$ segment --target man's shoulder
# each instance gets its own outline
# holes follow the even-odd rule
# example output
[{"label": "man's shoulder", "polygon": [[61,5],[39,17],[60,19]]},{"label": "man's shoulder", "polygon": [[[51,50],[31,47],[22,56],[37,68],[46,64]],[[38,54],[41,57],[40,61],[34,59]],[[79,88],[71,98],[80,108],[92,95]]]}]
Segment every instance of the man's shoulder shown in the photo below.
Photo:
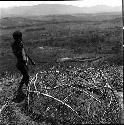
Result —
[{"label": "man's shoulder", "polygon": [[13,46],[18,47],[21,48],[19,47],[23,48],[23,43],[22,42],[18,43],[14,43],[16,42],[10,44],[12,45],[10,46],[15,47]]},{"label": "man's shoulder", "polygon": [[20,46],[23,47],[23,42],[20,42]]}]

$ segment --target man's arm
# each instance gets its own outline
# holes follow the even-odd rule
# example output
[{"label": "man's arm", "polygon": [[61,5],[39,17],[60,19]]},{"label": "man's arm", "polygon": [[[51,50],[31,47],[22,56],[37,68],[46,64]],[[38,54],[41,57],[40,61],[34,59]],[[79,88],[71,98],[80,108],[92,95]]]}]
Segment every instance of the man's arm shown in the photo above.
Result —
[{"label": "man's arm", "polygon": [[28,58],[32,64],[33,65],[35,65],[35,63],[36,62],[32,61],[32,59],[27,55]]},{"label": "man's arm", "polygon": [[32,64],[33,65],[35,65],[35,62],[31,59],[29,55],[27,55],[27,53],[25,51],[24,49],[24,59],[26,56],[26,61],[27,59],[28,58]]},{"label": "man's arm", "polygon": [[26,61],[27,61],[26,53],[25,52],[24,48],[22,48],[22,52],[23,60]]},{"label": "man's arm", "polygon": [[23,48],[22,50],[23,60],[27,61],[26,62],[27,64],[28,59],[29,59],[33,66],[34,64],[35,66],[35,62],[33,61],[32,60],[27,54],[24,47]]}]

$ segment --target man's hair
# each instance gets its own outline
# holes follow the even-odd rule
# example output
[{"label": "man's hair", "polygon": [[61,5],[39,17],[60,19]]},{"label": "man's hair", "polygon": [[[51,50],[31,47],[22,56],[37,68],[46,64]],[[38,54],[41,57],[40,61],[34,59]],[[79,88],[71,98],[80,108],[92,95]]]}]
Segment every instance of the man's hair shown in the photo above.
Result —
[{"label": "man's hair", "polygon": [[15,31],[13,34],[13,38],[16,40],[20,39],[21,37],[22,39],[22,33],[18,30],[19,31]]}]

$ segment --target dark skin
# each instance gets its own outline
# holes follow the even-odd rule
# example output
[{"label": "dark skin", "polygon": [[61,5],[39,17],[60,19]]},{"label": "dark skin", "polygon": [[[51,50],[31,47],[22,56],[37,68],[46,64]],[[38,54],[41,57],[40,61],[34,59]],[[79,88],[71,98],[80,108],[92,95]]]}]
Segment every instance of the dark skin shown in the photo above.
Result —
[{"label": "dark skin", "polygon": [[19,84],[19,87],[17,91],[18,92],[17,96],[13,99],[13,102],[19,103],[24,100],[25,96],[25,95],[22,91],[23,84],[25,84],[28,88],[29,81],[28,66],[28,60],[30,60],[31,64],[34,65],[35,65],[35,62],[27,55],[23,46],[22,40],[22,36],[21,32],[15,32],[15,35],[13,35],[14,41],[11,46],[12,48],[13,53],[17,59],[16,69],[17,68],[19,70],[23,77],[22,78]]},{"label": "dark skin", "polygon": [[[22,46],[22,48],[21,52],[22,50],[21,54],[23,58],[22,61],[25,61],[23,62],[27,63],[27,59],[30,60],[31,64],[34,65],[35,65],[35,63],[26,53],[24,48]],[[17,39],[16,39],[13,44],[16,43],[16,44],[20,44],[22,41],[22,37],[21,37]],[[17,59],[18,60],[19,60],[18,56]]]},{"label": "dark skin", "polygon": [[19,88],[18,88],[16,97],[14,97],[12,101],[16,103],[19,103],[23,101],[25,97],[25,95],[22,91],[23,84],[25,84],[28,88],[29,81],[28,66],[28,60],[30,60],[31,64],[34,65],[35,65],[35,62],[27,55],[23,46],[22,40],[22,36],[21,32],[15,32],[14,36],[13,34],[14,41],[11,45],[13,53],[17,59],[16,69],[17,68],[19,70],[23,77],[22,78],[19,84]]},{"label": "dark skin", "polygon": [[34,65],[35,65],[35,62],[33,61],[32,60],[26,53],[24,48],[23,45],[22,41],[22,37],[17,37],[16,39],[14,38],[15,41],[13,42],[11,46],[14,54],[17,59],[17,63],[16,66],[19,71],[20,71],[23,76],[23,77],[20,83],[19,82],[20,85],[18,91],[21,91],[22,89],[23,83],[24,85],[24,82],[27,87],[29,82],[28,67],[28,60],[30,60],[31,64]]}]

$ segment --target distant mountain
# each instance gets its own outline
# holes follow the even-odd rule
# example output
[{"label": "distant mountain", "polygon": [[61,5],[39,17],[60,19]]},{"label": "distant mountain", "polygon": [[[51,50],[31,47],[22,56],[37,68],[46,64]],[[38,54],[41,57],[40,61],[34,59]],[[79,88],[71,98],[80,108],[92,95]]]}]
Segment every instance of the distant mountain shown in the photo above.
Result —
[{"label": "distant mountain", "polygon": [[104,5],[96,5],[98,6],[88,7],[83,8],[84,10],[84,12],[89,13],[99,13],[112,12],[121,12],[122,11],[122,7],[120,6],[112,7]]},{"label": "distant mountain", "polygon": [[111,12],[121,12],[122,10],[121,6],[115,7],[106,6],[102,5],[99,5],[91,7],[80,7],[69,5],[53,4],[38,4],[40,5],[28,6],[22,6],[18,7],[4,8],[0,9],[1,13],[1,17],[6,17],[10,16],[8,17],[15,16],[35,16],[50,15],[63,14],[61,15],[66,14],[73,14],[80,13],[78,14],[85,13],[94,13]]}]

